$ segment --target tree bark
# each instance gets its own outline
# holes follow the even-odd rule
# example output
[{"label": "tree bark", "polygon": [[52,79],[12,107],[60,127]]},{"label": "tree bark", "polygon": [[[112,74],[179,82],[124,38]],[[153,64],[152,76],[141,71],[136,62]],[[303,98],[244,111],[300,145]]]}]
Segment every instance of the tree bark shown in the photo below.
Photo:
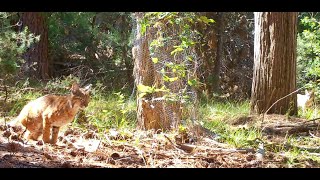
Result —
[{"label": "tree bark", "polygon": [[[159,92],[148,94],[141,98],[138,90],[137,105],[137,110],[138,128],[145,130],[154,129],[169,130],[173,128],[176,128],[180,121],[182,112],[179,102],[170,103],[163,99],[163,93]],[[132,52],[134,60],[134,67],[133,71],[135,79],[135,83],[136,87],[142,85],[152,87],[161,88],[165,83],[161,74],[158,66],[154,64],[150,57],[149,46],[149,41],[152,35],[151,30],[147,29],[143,35],[141,31],[140,21],[145,13],[135,13],[136,18],[137,22],[136,31],[136,38]],[[177,88],[180,86],[171,84],[166,87],[171,88],[172,92],[175,93],[173,86]],[[171,51],[162,52],[162,54],[170,53]],[[171,57],[167,56],[168,60]]]},{"label": "tree bark", "polygon": [[[152,86],[154,80],[154,71],[152,61],[150,60],[148,40],[148,32],[143,33],[142,35],[141,30],[140,21],[145,13],[136,13],[137,26],[136,31],[136,43],[132,50],[134,61],[134,74],[136,87],[141,84],[147,86]],[[160,123],[161,119],[160,114],[162,107],[161,103],[155,102],[150,101],[151,97],[148,95],[143,98],[137,97],[137,111],[138,127],[143,130],[154,129],[158,129],[162,127]]]},{"label": "tree bark", "polygon": [[[26,71],[30,76],[33,72],[36,77],[40,77],[42,79],[48,79],[49,75],[49,71],[48,50],[48,28],[46,20],[46,18],[42,13],[38,12],[23,12],[21,15],[21,19],[23,24],[23,28],[27,26],[29,30],[37,36],[40,35],[40,41],[31,46],[29,50],[25,53],[24,58],[26,60],[26,64],[24,66],[24,71]],[[33,65],[34,65],[36,64],[34,71],[32,71]]]},{"label": "tree bark", "polygon": [[[257,12],[255,15],[254,61],[254,68],[251,101],[251,113],[265,113],[267,110],[274,102],[292,92],[296,89],[296,52],[297,42],[296,44],[297,36],[297,12]],[[289,115],[297,114],[296,95],[293,95],[280,101],[271,108],[267,113],[284,114],[289,113]]]}]

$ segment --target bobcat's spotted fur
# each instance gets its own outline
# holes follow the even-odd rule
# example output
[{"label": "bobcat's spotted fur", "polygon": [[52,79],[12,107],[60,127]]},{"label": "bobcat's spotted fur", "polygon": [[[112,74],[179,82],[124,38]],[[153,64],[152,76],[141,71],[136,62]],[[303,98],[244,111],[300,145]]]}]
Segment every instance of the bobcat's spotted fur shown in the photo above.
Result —
[{"label": "bobcat's spotted fur", "polygon": [[63,96],[49,94],[36,99],[30,102],[26,105],[24,107],[15,121],[15,122],[23,125],[27,129],[26,138],[36,140],[42,135],[43,142],[55,144],[57,140],[60,127],[66,125],[72,121],[79,110],[84,108],[88,106],[89,101],[90,97],[89,93],[91,85],[84,88],[79,88],[79,84],[74,83],[71,88],[71,94]]}]

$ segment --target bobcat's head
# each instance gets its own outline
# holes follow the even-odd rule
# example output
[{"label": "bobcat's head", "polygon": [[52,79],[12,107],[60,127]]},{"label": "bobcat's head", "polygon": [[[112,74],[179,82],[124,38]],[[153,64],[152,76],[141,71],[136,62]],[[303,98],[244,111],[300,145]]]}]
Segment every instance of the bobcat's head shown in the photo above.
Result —
[{"label": "bobcat's head", "polygon": [[71,95],[72,99],[76,100],[80,100],[80,108],[82,109],[88,106],[88,104],[90,100],[90,91],[92,84],[87,85],[86,87],[82,88],[79,87],[79,84],[75,83],[73,83],[71,89]]}]

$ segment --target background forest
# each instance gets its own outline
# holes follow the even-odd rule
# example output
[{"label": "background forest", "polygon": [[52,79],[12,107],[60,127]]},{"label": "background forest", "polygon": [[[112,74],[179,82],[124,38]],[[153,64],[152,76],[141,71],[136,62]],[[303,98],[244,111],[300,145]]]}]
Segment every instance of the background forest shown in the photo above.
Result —
[{"label": "background forest", "polygon": [[[83,133],[93,132],[95,138],[104,142],[129,141],[135,143],[140,140],[135,134],[136,130],[162,129],[158,125],[142,126],[147,120],[139,104],[145,105],[143,99],[162,101],[156,103],[157,115],[153,115],[154,119],[165,117],[169,124],[163,123],[164,130],[173,131],[173,135],[165,138],[174,139],[176,144],[186,143],[191,144],[197,140],[199,130],[193,130],[201,127],[201,135],[210,137],[218,143],[225,143],[229,148],[244,149],[258,149],[264,144],[264,151],[270,152],[267,159],[276,160],[275,167],[320,167],[319,140],[318,124],[300,131],[301,126],[289,124],[286,128],[296,127],[297,129],[274,130],[278,122],[306,122],[311,120],[315,123],[320,114],[317,106],[320,96],[320,30],[320,13],[299,12],[297,17],[296,70],[296,88],[300,94],[304,94],[306,88],[314,91],[314,105],[305,110],[299,109],[293,117],[288,110],[280,116],[273,114],[262,116],[263,120],[271,122],[268,127],[260,129],[261,116],[253,114],[251,101],[254,72],[255,17],[253,12],[173,12],[163,13],[99,12],[0,12],[0,122],[10,121],[18,115],[24,105],[29,101],[50,93],[55,94],[68,94],[73,81],[79,82],[81,86],[92,84],[91,100],[88,107],[77,114],[76,118],[68,128]],[[212,165],[211,160],[206,160],[206,164],[198,167],[240,166],[241,163]],[[154,159],[154,164],[149,163],[147,167],[168,167],[169,165],[158,165]],[[273,167],[271,164],[263,163],[255,166]],[[267,128],[271,129],[276,136],[266,133]],[[139,64],[146,55],[149,61]],[[245,160],[251,159],[249,154]],[[148,48],[143,44],[147,42]],[[107,138],[106,134],[113,138]],[[180,123],[171,124],[176,121]],[[112,156],[122,156],[117,154]]]}]

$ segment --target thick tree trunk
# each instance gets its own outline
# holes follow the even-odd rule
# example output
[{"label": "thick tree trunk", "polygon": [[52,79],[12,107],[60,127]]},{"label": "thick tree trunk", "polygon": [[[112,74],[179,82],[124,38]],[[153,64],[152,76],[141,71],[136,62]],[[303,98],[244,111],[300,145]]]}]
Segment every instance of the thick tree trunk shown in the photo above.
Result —
[{"label": "thick tree trunk", "polygon": [[[296,49],[297,45],[296,41],[297,31],[297,12],[259,12],[255,14],[254,62],[254,67],[251,102],[251,113],[265,113],[270,106],[279,99],[293,92],[296,88]],[[267,113],[285,114],[288,113],[292,115],[297,113],[296,100],[296,96],[292,95],[276,103]]]},{"label": "thick tree trunk", "polygon": [[[149,51],[148,38],[148,32],[143,33],[142,35],[141,30],[140,21],[144,14],[145,13],[136,13],[137,25],[136,39],[136,43],[132,50],[134,61],[134,74],[136,87],[140,86],[138,85],[152,86],[155,80],[154,73],[153,63],[150,59]],[[138,127],[145,130],[152,129],[158,129],[162,127],[161,123],[161,119],[160,115],[163,108],[162,103],[158,102],[152,102],[150,94],[142,98],[137,97],[137,111]]]},{"label": "thick tree trunk", "polygon": [[[145,130],[152,129],[159,130],[157,129],[166,130],[176,128],[179,123],[181,119],[181,108],[179,102],[170,103],[163,99],[163,93],[159,92],[146,95],[142,97],[139,97],[139,92],[138,90],[137,105],[137,111],[138,127]],[[141,33],[140,22],[141,18],[143,17],[144,13],[135,13],[136,18],[137,22],[136,35],[135,45],[132,50],[134,61],[134,67],[133,72],[135,79],[135,83],[136,87],[142,85],[152,87],[161,88],[165,83],[160,72],[158,65],[159,63],[156,66],[151,59],[149,49],[149,43],[148,41],[151,37],[150,28],[143,34]],[[171,86],[180,87],[173,83],[167,86],[175,94],[175,89]],[[167,51],[162,54],[170,53],[172,51]]]},{"label": "thick tree trunk", "polygon": [[[42,79],[47,79],[49,76],[49,72],[48,49],[48,29],[46,21],[46,19],[41,12],[25,12],[21,14],[21,19],[23,24],[23,28],[27,26],[29,30],[37,36],[40,35],[40,41],[31,46],[29,50],[25,53],[24,58],[26,60],[26,64],[24,66],[24,71],[27,71],[28,74],[37,73],[33,75],[41,78]],[[37,65],[34,67],[36,71],[32,72],[33,65]]]}]

